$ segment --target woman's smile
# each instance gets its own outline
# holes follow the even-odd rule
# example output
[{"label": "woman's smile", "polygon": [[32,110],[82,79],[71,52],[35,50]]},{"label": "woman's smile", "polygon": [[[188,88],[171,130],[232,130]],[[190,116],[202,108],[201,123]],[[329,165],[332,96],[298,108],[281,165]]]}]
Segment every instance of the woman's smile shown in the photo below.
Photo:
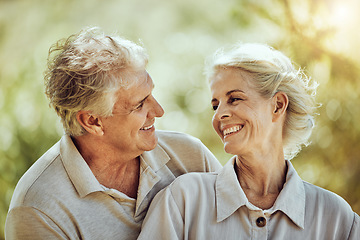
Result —
[{"label": "woman's smile", "polygon": [[223,135],[224,140],[225,139],[230,136],[237,134],[241,129],[242,131],[242,129],[244,125],[230,125],[232,126],[226,125],[228,126],[223,127],[221,131],[222,131]]}]

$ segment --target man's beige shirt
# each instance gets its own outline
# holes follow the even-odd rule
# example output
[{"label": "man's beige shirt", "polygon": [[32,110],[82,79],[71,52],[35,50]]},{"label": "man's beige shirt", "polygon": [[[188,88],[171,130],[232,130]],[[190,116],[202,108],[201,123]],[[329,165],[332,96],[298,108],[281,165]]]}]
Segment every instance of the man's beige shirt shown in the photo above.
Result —
[{"label": "man's beige shirt", "polygon": [[289,161],[287,161],[288,170],[286,182],[273,207],[267,210],[263,210],[251,204],[248,200],[238,181],[234,168],[234,157],[217,173],[191,173],[181,176],[165,189],[160,192],[154,199],[145,218],[139,239],[155,239],[159,240],[176,239],[216,240],[221,239],[232,240],[239,239],[314,240],[320,239],[327,240],[332,240],[360,239],[360,226],[359,217],[343,199],[337,195],[324,189],[302,181]]},{"label": "man's beige shirt", "polygon": [[134,239],[138,236],[143,219],[147,211],[150,202],[156,193],[168,185],[178,176],[185,173],[194,171],[201,172],[218,170],[222,167],[212,154],[199,140],[187,135],[173,132],[157,131],[158,145],[154,150],[141,154],[140,173],[140,180],[137,199],[130,198],[117,190],[106,188],[99,183],[74,145],[70,137],[66,135],[40,158],[24,175],[20,180],[13,195],[6,221],[5,236],[7,240],[18,239]]}]

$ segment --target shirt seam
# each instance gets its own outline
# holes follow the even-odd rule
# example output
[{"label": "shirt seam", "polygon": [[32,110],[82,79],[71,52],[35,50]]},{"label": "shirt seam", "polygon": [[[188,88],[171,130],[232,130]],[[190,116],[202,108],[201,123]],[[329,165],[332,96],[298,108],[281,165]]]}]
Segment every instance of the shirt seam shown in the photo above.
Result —
[{"label": "shirt seam", "polygon": [[[51,220],[52,223],[57,226],[59,230],[61,230],[64,235],[68,237],[67,235],[57,223],[47,214],[38,208],[37,208],[33,206],[21,205],[23,206],[17,206],[11,209],[11,211],[14,211],[15,209],[24,208],[29,208],[34,210],[40,213],[45,216],[50,220]],[[51,229],[55,232],[56,232],[52,227]]]},{"label": "shirt seam", "polygon": [[[41,176],[54,162],[60,155],[61,154],[57,154],[48,164],[47,163],[41,172],[39,172],[39,173],[26,190],[26,191],[23,196],[21,203],[24,204],[25,204],[25,200],[30,190],[38,180]],[[19,207],[21,206],[17,206],[15,207]],[[36,163],[35,161],[34,165]],[[41,159],[37,160],[38,161]],[[36,209],[35,207],[34,209]]]},{"label": "shirt seam", "polygon": [[184,217],[180,211],[180,208],[177,202],[176,201],[174,195],[173,197],[172,188],[171,190],[172,187],[171,185],[171,188],[169,188],[170,190],[170,195],[172,199],[176,205],[179,212],[182,218],[183,224],[185,222]]},{"label": "shirt seam", "polygon": [[345,239],[349,239],[349,238],[351,234],[355,223],[356,215],[357,214],[353,213],[353,218],[352,225],[348,234],[347,238]]},{"label": "shirt seam", "polygon": [[204,168],[205,172],[207,170],[210,172],[214,171],[214,168],[213,170],[206,156],[204,149],[203,144],[199,144],[202,143],[198,138],[197,141],[198,139],[197,144],[199,147],[200,145],[202,157],[204,159],[205,165],[205,170]]}]

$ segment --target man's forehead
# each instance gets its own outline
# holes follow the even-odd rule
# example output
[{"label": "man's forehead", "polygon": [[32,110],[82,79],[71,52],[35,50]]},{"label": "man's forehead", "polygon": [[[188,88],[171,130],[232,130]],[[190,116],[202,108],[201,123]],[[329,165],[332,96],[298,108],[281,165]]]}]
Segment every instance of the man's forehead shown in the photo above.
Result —
[{"label": "man's forehead", "polygon": [[[144,71],[139,71],[135,72],[130,76],[129,80],[130,82],[128,86],[129,87],[124,88],[124,91],[128,93],[128,94],[134,94],[132,97],[131,99],[142,98],[138,96],[143,92],[147,92],[152,90],[154,86],[152,79],[146,70],[142,70]],[[138,93],[136,94],[133,93]]]},{"label": "man's forehead", "polygon": [[133,107],[138,104],[151,93],[153,88],[154,88],[154,84],[150,76],[145,69],[144,71],[138,72],[132,76],[133,78],[131,83],[125,88],[120,88],[116,94],[116,97],[117,101],[114,107],[125,108]]},{"label": "man's forehead", "polygon": [[124,89],[128,89],[132,87],[134,86],[132,85],[140,84],[144,82],[145,82],[148,77],[148,72],[144,69],[138,69],[128,68],[130,69],[125,69],[120,71],[116,74],[115,75],[121,83],[121,88]]}]

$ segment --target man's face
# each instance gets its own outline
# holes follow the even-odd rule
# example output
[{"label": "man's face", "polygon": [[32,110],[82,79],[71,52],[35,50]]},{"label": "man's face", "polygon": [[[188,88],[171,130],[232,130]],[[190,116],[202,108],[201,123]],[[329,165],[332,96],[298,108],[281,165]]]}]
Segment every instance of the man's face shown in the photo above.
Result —
[{"label": "man's face", "polygon": [[157,138],[155,134],[155,126],[154,128],[155,117],[161,117],[164,113],[163,109],[152,95],[152,91],[154,87],[153,81],[147,72],[144,69],[143,71],[130,72],[130,77],[139,79],[127,89],[120,89],[116,94],[117,99],[113,109],[113,116],[105,118],[101,118],[104,126],[104,141],[116,151],[118,151],[123,157],[127,156],[133,158],[138,156],[144,152],[154,149],[157,144]]}]

